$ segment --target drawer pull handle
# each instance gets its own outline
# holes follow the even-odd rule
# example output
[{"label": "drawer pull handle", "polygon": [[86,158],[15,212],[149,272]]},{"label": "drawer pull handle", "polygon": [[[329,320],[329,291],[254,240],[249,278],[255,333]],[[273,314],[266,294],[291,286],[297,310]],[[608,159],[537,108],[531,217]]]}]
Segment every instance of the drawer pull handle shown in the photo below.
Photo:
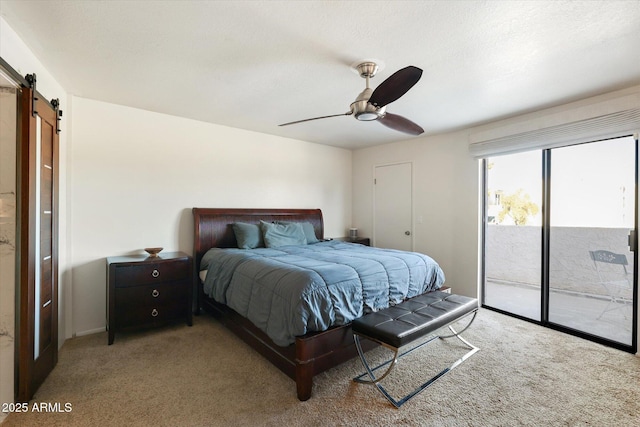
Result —
[{"label": "drawer pull handle", "polygon": [[155,288],[152,292],[152,295],[154,298],[159,296],[159,291],[156,289]]},{"label": "drawer pull handle", "polygon": [[160,274],[158,270],[156,269],[154,269],[152,273],[152,277],[156,278],[160,276],[158,275]]},{"label": "drawer pull handle", "polygon": [[159,313],[158,313],[157,309],[154,308],[151,313],[152,317],[157,317]]}]

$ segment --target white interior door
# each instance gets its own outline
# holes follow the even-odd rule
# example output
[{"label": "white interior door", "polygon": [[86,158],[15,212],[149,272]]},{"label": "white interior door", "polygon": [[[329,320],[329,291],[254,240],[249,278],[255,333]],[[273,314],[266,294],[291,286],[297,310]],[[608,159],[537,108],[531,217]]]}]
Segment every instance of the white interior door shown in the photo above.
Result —
[{"label": "white interior door", "polygon": [[400,163],[396,164],[379,166],[375,167],[374,194],[374,246],[411,251],[413,246],[412,225],[412,163]]}]

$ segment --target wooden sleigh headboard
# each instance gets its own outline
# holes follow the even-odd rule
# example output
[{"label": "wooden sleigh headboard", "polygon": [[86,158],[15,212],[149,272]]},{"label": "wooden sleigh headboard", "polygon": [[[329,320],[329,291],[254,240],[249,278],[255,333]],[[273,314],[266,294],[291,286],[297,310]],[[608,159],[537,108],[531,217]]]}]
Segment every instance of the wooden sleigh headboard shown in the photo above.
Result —
[{"label": "wooden sleigh headboard", "polygon": [[254,224],[259,224],[261,220],[269,222],[274,221],[309,222],[313,225],[317,239],[324,239],[323,215],[321,209],[264,209],[242,208],[193,208],[194,226],[194,249],[193,253],[196,269],[200,264],[201,260],[207,250],[214,247],[229,248],[238,247],[232,227],[233,222],[242,222]]}]

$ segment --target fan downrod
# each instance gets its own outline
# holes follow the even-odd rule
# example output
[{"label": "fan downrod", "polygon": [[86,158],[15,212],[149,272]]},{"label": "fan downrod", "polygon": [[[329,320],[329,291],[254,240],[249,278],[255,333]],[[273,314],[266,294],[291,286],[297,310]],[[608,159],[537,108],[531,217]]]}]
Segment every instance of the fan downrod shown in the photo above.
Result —
[{"label": "fan downrod", "polygon": [[362,62],[354,67],[361,77],[366,78],[366,88],[360,93],[356,99],[350,106],[351,112],[357,120],[364,121],[372,121],[384,117],[386,111],[385,107],[378,108],[370,104],[368,101],[373,92],[369,84],[369,79],[375,76],[379,66],[376,63],[368,61],[369,62]]}]

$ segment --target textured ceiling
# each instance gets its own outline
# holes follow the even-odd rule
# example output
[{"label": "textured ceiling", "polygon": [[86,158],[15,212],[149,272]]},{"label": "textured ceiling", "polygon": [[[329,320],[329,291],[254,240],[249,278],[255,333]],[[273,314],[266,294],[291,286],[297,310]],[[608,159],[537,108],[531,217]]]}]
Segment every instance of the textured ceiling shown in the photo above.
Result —
[{"label": "textured ceiling", "polygon": [[634,85],[640,83],[640,0],[626,1],[347,1],[12,1],[0,0],[0,13],[69,93],[79,96],[259,132],[348,148],[363,147],[412,138],[373,122],[358,122],[352,117],[337,117],[284,127],[277,124],[300,119],[346,112],[366,83],[349,66],[362,59],[379,59],[385,65],[371,83],[374,88],[393,72],[410,64],[425,70],[419,83],[386,110],[406,117],[422,126],[427,134],[437,134]]}]

